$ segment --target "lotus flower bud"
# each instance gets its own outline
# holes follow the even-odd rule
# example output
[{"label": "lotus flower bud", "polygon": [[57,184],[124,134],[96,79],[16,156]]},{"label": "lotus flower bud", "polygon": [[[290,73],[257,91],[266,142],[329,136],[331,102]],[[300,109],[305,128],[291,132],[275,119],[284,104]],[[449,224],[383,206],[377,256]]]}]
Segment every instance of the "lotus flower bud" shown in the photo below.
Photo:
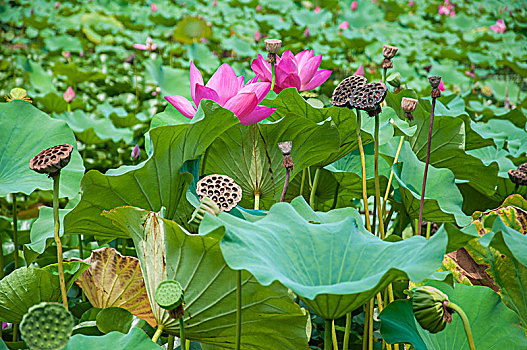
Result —
[{"label": "lotus flower bud", "polygon": [[357,1],[354,1],[352,2],[350,7],[352,11],[356,11],[358,7],[358,5]]},{"label": "lotus flower bud", "polygon": [[69,51],[63,51],[62,54],[62,56],[66,58],[67,59],[69,59],[71,56],[71,52]]},{"label": "lotus flower bud", "polygon": [[157,5],[155,3],[151,3],[151,12],[153,13],[157,11]]},{"label": "lotus flower bud", "polygon": [[306,38],[310,36],[310,32],[308,27],[306,26],[304,33],[304,35]]},{"label": "lotus flower bud", "polygon": [[274,54],[278,53],[281,47],[282,41],[278,39],[266,39],[265,41],[265,45],[266,51],[272,54]]},{"label": "lotus flower bud", "polygon": [[446,326],[446,324],[452,322],[452,315],[453,311],[446,306],[449,304],[448,296],[436,288],[429,286],[424,286],[416,289],[413,295],[413,302],[412,306],[415,318],[422,327],[432,333],[436,333],[442,331]]},{"label": "lotus flower bud", "polygon": [[390,59],[394,57],[396,54],[398,50],[398,48],[394,46],[386,45],[384,45],[383,48],[383,55],[386,59]]},{"label": "lotus flower bud", "polygon": [[401,84],[401,77],[400,73],[396,72],[387,77],[386,82],[387,80],[387,83],[396,88],[398,88]]},{"label": "lotus flower bud", "polygon": [[403,110],[405,113],[405,117],[410,120],[413,120],[414,118],[412,114],[412,112],[416,109],[418,101],[417,99],[403,97],[401,101],[401,106]]},{"label": "lotus flower bud", "polygon": [[138,145],[136,145],[133,149],[131,155],[132,160],[137,161],[140,157],[141,153],[140,149]]},{"label": "lotus flower bud", "polygon": [[61,3],[57,1],[56,3],[55,1],[55,9],[59,9],[59,8],[61,4]]},{"label": "lotus flower bud", "polygon": [[256,30],[256,31],[253,37],[254,41],[258,43],[262,38],[262,36],[260,32],[258,31],[260,30]]},{"label": "lotus flower bud", "polygon": [[74,91],[72,87],[68,87],[63,96],[64,100],[68,103],[70,103],[74,100],[76,96]]}]

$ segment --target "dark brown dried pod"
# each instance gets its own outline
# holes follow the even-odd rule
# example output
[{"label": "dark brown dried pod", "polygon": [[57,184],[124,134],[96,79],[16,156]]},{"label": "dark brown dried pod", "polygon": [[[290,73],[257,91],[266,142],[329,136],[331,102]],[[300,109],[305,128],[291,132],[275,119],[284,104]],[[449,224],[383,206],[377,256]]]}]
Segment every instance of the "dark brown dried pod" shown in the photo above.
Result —
[{"label": "dark brown dried pod", "polygon": [[524,164],[520,164],[517,169],[519,171],[525,173],[527,173],[527,163],[522,163]]},{"label": "dark brown dried pod", "polygon": [[437,88],[433,88],[431,92],[431,97],[433,98],[437,98],[441,97],[441,91]]},{"label": "dark brown dried pod", "polygon": [[362,87],[355,89],[350,100],[350,105],[355,108],[367,111],[371,111],[376,113],[380,108],[380,105],[385,98],[387,93],[387,88],[385,84],[381,82],[377,82],[375,83],[369,83]]},{"label": "dark brown dried pod", "polygon": [[384,45],[383,48],[383,55],[386,59],[390,59],[394,57],[396,54],[398,50],[398,48],[394,46],[386,45]]},{"label": "dark brown dried pod", "polygon": [[332,103],[334,106],[341,107],[347,106],[350,107],[348,104],[352,95],[354,90],[358,88],[366,85],[367,81],[366,77],[359,75],[353,75],[342,80],[335,89],[332,95]]},{"label": "dark brown dried pod", "polygon": [[242,198],[242,190],[240,186],[233,181],[235,180],[225,175],[213,174],[204,177],[197,182],[197,195],[201,201],[206,195],[208,197],[217,204],[221,211],[230,211],[239,203]]},{"label": "dark brown dried pod", "polygon": [[267,52],[275,54],[278,53],[281,47],[282,41],[278,39],[266,39],[264,43],[265,43],[265,47]]},{"label": "dark brown dried pod", "polygon": [[73,149],[73,146],[69,144],[64,144],[51,147],[43,150],[32,158],[29,163],[30,169],[43,174],[48,174],[49,177],[53,177],[59,174],[60,170],[66,166],[69,163]]},{"label": "dark brown dried pod", "polygon": [[385,69],[393,68],[393,64],[391,60],[387,58],[384,58],[383,62],[382,63],[382,68]]},{"label": "dark brown dried pod", "polygon": [[438,87],[441,81],[441,77],[439,76],[431,76],[433,77],[428,77],[429,82],[434,89]]},{"label": "dark brown dried pod", "polygon": [[517,169],[512,169],[508,171],[508,173],[509,177],[512,182],[520,186],[526,186],[527,184],[527,172],[523,172]]}]

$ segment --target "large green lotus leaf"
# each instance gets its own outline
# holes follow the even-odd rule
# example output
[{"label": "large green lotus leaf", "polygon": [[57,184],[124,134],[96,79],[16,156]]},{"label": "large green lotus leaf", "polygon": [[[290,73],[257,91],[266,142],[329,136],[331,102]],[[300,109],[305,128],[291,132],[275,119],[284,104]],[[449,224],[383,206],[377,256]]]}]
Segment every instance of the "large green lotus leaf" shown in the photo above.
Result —
[{"label": "large green lotus leaf", "polygon": [[[357,125],[355,112],[347,108],[332,107],[328,108],[315,108],[305,101],[295,88],[284,89],[274,100],[265,99],[265,104],[272,107],[277,107],[276,111],[270,119],[276,119],[284,116],[290,112],[302,116],[316,123],[320,123],[329,119],[331,123],[335,125],[338,132],[338,138],[335,139],[339,144],[339,148],[335,151],[333,151],[322,161],[315,166],[325,166],[332,163],[345,155],[358,148],[358,144],[356,134]],[[372,136],[361,130],[362,141],[364,145],[374,141]]]},{"label": "large green lotus leaf", "polygon": [[27,73],[29,77],[30,81],[32,87],[41,92],[52,92],[57,93],[56,87],[53,83],[53,77],[45,71],[39,63],[34,62],[27,58],[21,58],[18,62],[21,66]]},{"label": "large green lotus leaf", "polygon": [[57,61],[54,65],[52,69],[55,76],[61,75],[66,76],[69,84],[76,86],[85,81],[106,79],[106,74],[100,72],[94,71],[85,71],[78,68],[76,64],[72,63],[67,64]]},{"label": "large green lotus leaf", "polygon": [[352,208],[335,209],[326,213],[313,211],[301,196],[288,203],[279,203],[274,205],[264,219],[251,223],[222,212],[218,217],[206,216],[200,227],[202,234],[223,225],[226,231],[220,246],[228,266],[236,270],[248,270],[265,286],[278,280],[295,293],[318,315],[326,319],[336,319],[359,307],[392,282],[403,279],[419,282],[434,273],[441,264],[448,240],[444,233],[435,234],[430,241],[418,236],[399,242],[387,242],[367,232],[356,210]]},{"label": "large green lotus leaf", "polygon": [[185,161],[196,158],[224,131],[239,122],[236,116],[231,112],[222,108],[213,101],[207,100],[202,102],[197,114],[191,123],[152,129],[149,134],[154,148],[153,154],[140,168],[134,168],[122,174],[113,176],[101,174],[97,171],[89,171],[84,177],[82,182],[83,196],[78,205],[64,218],[65,234],[91,234],[107,238],[126,237],[126,233],[120,232],[112,224],[110,220],[100,215],[102,211],[125,205],[132,205],[151,210],[160,210],[162,206],[166,207],[166,217],[185,225],[194,209],[186,199],[186,191],[192,180],[192,174],[179,172]]},{"label": "large green lotus leaf", "polygon": [[[450,300],[461,307],[468,317],[473,335],[476,349],[522,349],[527,348],[527,339],[519,325],[517,316],[504,305],[497,294],[489,288],[481,286],[467,286],[460,284],[456,284],[455,289],[444,283],[431,282],[430,284],[447,294]],[[413,314],[411,298],[406,300],[398,300],[388,305],[380,314],[381,322],[381,333],[386,342],[392,344],[400,342],[407,342],[412,344],[416,350],[460,350],[469,349],[466,335],[460,316],[454,313],[452,322],[441,332],[433,334],[420,327]]]},{"label": "large green lotus leaf", "polygon": [[[15,270],[10,274],[0,280],[0,320],[5,322],[16,323],[20,323],[23,316],[31,306],[44,301],[49,301],[58,302],[61,297],[59,278],[55,273],[57,269],[56,263],[47,269],[41,269],[33,267],[22,267]],[[76,262],[64,262],[65,279],[68,290],[79,275],[90,266],[87,264]]]},{"label": "large green lotus leaf", "polygon": [[[456,186],[453,173],[447,169],[438,169],[429,165],[427,180],[423,213],[423,219],[426,221],[441,222],[455,222],[461,226],[467,226],[470,222],[470,218],[464,214],[461,208],[463,200],[461,194]],[[412,151],[407,141],[405,141],[402,147],[398,163],[394,165],[394,176],[399,184],[399,192],[408,215],[412,218],[418,218],[422,185],[425,163],[420,161]]]},{"label": "large green lotus leaf", "polygon": [[499,150],[505,145],[510,153],[514,157],[518,157],[527,152],[527,134],[524,128],[516,127],[511,121],[504,119],[492,119],[485,123],[476,123],[473,128],[483,137],[492,139]]},{"label": "large green lotus leaf", "polygon": [[76,148],[76,141],[72,131],[65,122],[54,120],[31,104],[23,101],[14,101],[0,104],[0,123],[1,127],[0,136],[0,198],[8,194],[20,192],[28,195],[36,189],[49,190],[53,189],[53,181],[44,174],[40,174],[29,169],[29,162],[32,157],[44,149],[53,146],[66,143],[74,145],[70,163],[61,171],[60,184],[60,196],[73,198],[79,192],[81,179],[84,173],[84,168],[81,157]]},{"label": "large green lotus leaf", "polygon": [[142,329],[136,328],[131,328],[128,334],[124,334],[120,332],[114,331],[102,336],[90,336],[79,334],[72,336],[63,350],[73,350],[96,349],[130,349],[153,350],[162,350],[163,348],[152,341]]},{"label": "large green lotus leaf", "polygon": [[[291,154],[294,164],[291,179],[304,169],[325,160],[330,154],[338,149],[338,131],[327,122],[318,124],[297,114],[289,113],[277,122],[255,125],[238,125],[228,130],[216,139],[208,150],[205,159],[205,173],[216,173],[225,174],[231,177],[241,186],[244,195],[240,205],[247,208],[254,208],[254,193],[260,193],[260,208],[266,209],[279,200],[284,185],[285,169],[282,165],[283,156],[277,145],[278,142],[292,141],[292,150]],[[289,199],[294,198],[293,187],[289,192]]]},{"label": "large green lotus leaf", "polygon": [[175,94],[190,98],[190,90],[189,73],[185,70],[172,68],[167,66],[164,66],[161,58],[154,60],[149,60],[145,62],[145,66],[147,74],[147,80],[160,87],[163,95],[171,95]]},{"label": "large green lotus leaf", "polygon": [[[168,312],[157,305],[154,298],[155,289],[163,280],[174,279],[182,284],[185,294],[185,331],[187,339],[228,348],[234,348],[236,304],[236,272],[227,266],[220,249],[220,238],[188,234],[183,228],[172,221],[163,219],[160,214],[131,207],[120,207],[104,214],[123,230],[127,231],[134,241],[153,312],[158,324],[171,334],[179,334],[179,323],[169,317]],[[242,272],[242,334],[241,343],[243,349],[307,349],[306,316],[293,301],[286,288],[277,283],[267,287],[261,286],[250,273]]]}]

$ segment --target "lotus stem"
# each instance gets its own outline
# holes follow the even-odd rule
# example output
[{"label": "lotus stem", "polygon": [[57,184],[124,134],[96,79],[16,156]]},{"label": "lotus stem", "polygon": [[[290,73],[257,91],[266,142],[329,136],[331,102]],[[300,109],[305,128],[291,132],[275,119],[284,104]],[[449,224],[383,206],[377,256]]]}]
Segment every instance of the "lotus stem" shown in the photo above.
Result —
[{"label": "lotus stem", "polygon": [[18,337],[18,324],[13,324],[13,328],[12,339],[13,342],[16,342]]},{"label": "lotus stem", "polygon": [[67,112],[70,113],[71,113],[71,104],[69,103],[67,103]]},{"label": "lotus stem", "polygon": [[276,76],[275,71],[275,64],[273,63],[271,63],[272,75],[272,81],[270,91],[274,91],[275,81]]},{"label": "lotus stem", "polygon": [[[14,251],[14,263],[15,269],[18,269],[20,265],[19,262],[19,248],[18,233],[17,212],[16,193],[13,193],[12,196],[13,221],[13,241],[15,250]],[[0,243],[1,245],[1,240]]]},{"label": "lotus stem", "polygon": [[58,265],[59,279],[60,285],[63,304],[66,309],[68,309],[68,303],[67,294],[64,275],[63,262],[63,253],[61,241],[59,233],[60,226],[59,215],[59,186],[60,172],[55,176],[53,178],[53,210],[55,226],[54,229],[54,236],[57,247],[57,255]]},{"label": "lotus stem", "polygon": [[135,114],[138,114],[139,104],[139,92],[138,85],[137,70],[136,66],[137,62],[134,62],[134,74],[136,98],[136,105]]},{"label": "lotus stem", "polygon": [[424,200],[426,185],[427,176],[430,157],[431,147],[431,140],[433,128],[434,114],[435,106],[436,102],[436,98],[432,98],[431,112],[430,119],[429,130],[427,150],[427,155],[424,172],[420,203],[419,217],[418,228],[418,235],[421,235],[421,230],[423,215]]},{"label": "lotus stem", "polygon": [[338,343],[336,333],[335,326],[335,322],[336,321],[332,320],[332,340],[333,350],[338,350]]},{"label": "lotus stem", "polygon": [[401,136],[400,140],[394,159],[389,177],[387,186],[383,200],[383,202],[382,211],[384,216],[386,213],[386,205],[389,195],[391,186],[393,179],[394,174],[393,170],[393,166],[398,162],[398,160],[404,141],[404,136]]},{"label": "lotus stem", "polygon": [[465,331],[469,345],[470,350],[476,350],[474,342],[470,325],[467,317],[463,310],[457,305],[449,301],[447,305],[447,307],[452,309],[458,313],[462,320]]},{"label": "lotus stem", "polygon": [[343,350],[348,350],[349,348],[349,335],[351,330],[352,320],[352,313],[350,312],[346,314],[346,319],[345,332],[343,342]]},{"label": "lotus stem", "polygon": [[364,310],[365,318],[363,332],[362,346],[362,350],[367,350],[368,340],[368,325],[370,320],[369,313],[369,303],[365,303],[367,304],[364,304]]},{"label": "lotus stem", "polygon": [[83,249],[82,234],[78,234],[79,243],[78,241],[79,256],[82,260],[83,258]]},{"label": "lotus stem", "polygon": [[375,194],[378,214],[379,224],[379,230],[381,239],[385,239],[385,234],[383,220],[383,214],[381,208],[380,195],[379,172],[379,166],[378,162],[379,154],[379,114],[375,114],[375,122],[374,143],[375,147],[374,162],[375,184]]},{"label": "lotus stem", "polygon": [[[5,261],[3,251],[2,244],[0,243],[0,279],[2,279],[4,276],[4,271]],[[0,241],[1,242],[3,242],[2,233],[1,229],[0,231]]]},{"label": "lotus stem", "polygon": [[[181,350],[186,350],[186,339],[184,322],[184,318],[183,316],[179,318],[180,334],[180,338]],[[172,340],[170,343],[170,335],[169,337],[169,347],[171,343],[173,348],[173,346],[174,340],[172,335]]]},{"label": "lotus stem", "polygon": [[280,202],[284,202],[286,193],[287,191],[290,179],[290,169],[288,168],[286,168],[286,173],[284,185],[280,200]]},{"label": "lotus stem", "polygon": [[303,169],[302,174],[301,184],[300,187],[300,191],[299,195],[302,196],[303,194],[304,187],[306,175],[306,169]]},{"label": "lotus stem", "polygon": [[163,329],[163,325],[159,325],[156,331],[152,337],[152,341],[155,343],[157,343],[158,340],[162,333]]},{"label": "lotus stem", "polygon": [[317,168],[315,172],[312,189],[311,190],[310,198],[310,202],[309,202],[312,209],[315,210],[315,200],[316,192],[318,185],[318,184],[320,177],[320,168]]},{"label": "lotus stem", "polygon": [[[167,350],[174,350],[174,337],[173,335],[169,335],[168,337],[168,341]],[[183,350],[183,346],[181,349]]]},{"label": "lotus stem", "polygon": [[[235,350],[241,350],[241,342],[242,320],[242,281],[241,270],[236,270],[236,284],[237,282],[236,289],[236,329]],[[256,210],[256,204],[255,207]]]},{"label": "lotus stem", "polygon": [[122,244],[121,249],[121,253],[124,257],[126,254],[127,240],[126,238],[122,238],[121,240],[122,242],[121,241]]},{"label": "lotus stem", "polygon": [[327,320],[326,318],[325,322],[324,337],[324,350],[332,350],[332,336],[331,334],[332,324],[331,320]]},{"label": "lotus stem", "polygon": [[384,84],[386,84],[387,70],[387,68],[384,68],[383,71],[383,75],[382,79]]},{"label": "lotus stem", "polygon": [[374,313],[374,300],[372,297],[369,302],[369,315],[368,334],[368,350],[374,350],[373,345],[373,327],[374,319],[373,321]]},{"label": "lotus stem", "polygon": [[254,208],[255,210],[259,210],[259,203],[260,197],[260,193],[255,193],[255,197]]},{"label": "lotus stem", "polygon": [[427,225],[426,235],[426,239],[428,240],[430,239],[431,229],[431,222],[428,222]]},{"label": "lotus stem", "polygon": [[360,110],[356,109],[357,119],[357,136],[358,144],[361,160],[362,182],[362,187],[363,197],[365,216],[365,220],[368,231],[372,232],[372,227],[371,229],[369,214],[367,188],[366,173],[365,158],[361,135],[361,121]]}]

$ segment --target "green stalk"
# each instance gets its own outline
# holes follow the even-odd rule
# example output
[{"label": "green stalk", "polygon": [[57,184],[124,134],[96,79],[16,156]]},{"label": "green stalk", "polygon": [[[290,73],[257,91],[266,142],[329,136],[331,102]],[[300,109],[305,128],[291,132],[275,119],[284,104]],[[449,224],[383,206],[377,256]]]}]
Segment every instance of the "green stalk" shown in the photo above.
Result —
[{"label": "green stalk", "polygon": [[241,342],[242,320],[242,281],[241,270],[236,270],[236,284],[237,282],[236,289],[236,329],[235,350],[241,350]]},{"label": "green stalk", "polygon": [[349,335],[351,330],[352,320],[352,316],[351,312],[350,312],[346,314],[346,319],[345,332],[343,342],[343,350],[348,350],[349,348]]},{"label": "green stalk", "polygon": [[369,215],[367,188],[365,157],[361,135],[361,121],[360,110],[356,108],[357,122],[357,130],[356,128],[358,144],[361,159],[362,189],[363,198],[365,214],[365,220],[368,231],[372,232]]},{"label": "green stalk", "polygon": [[15,269],[18,269],[20,265],[19,262],[19,246],[18,235],[17,214],[17,213],[16,193],[13,193],[12,196],[13,219],[13,241],[15,250],[14,251],[14,263]]},{"label": "green stalk", "polygon": [[324,350],[332,350],[332,337],[331,333],[332,325],[331,320],[327,320],[326,318],[325,322],[324,339]]},{"label": "green stalk", "polygon": [[152,341],[155,343],[157,343],[158,340],[161,335],[163,330],[163,326],[161,325],[159,325],[154,334],[152,338]]},{"label": "green stalk", "polygon": [[385,85],[386,81],[387,73],[387,68],[384,68],[383,71],[383,82]]},{"label": "green stalk", "polygon": [[137,73],[137,69],[136,67],[137,63],[138,62],[134,61],[134,74],[136,98],[136,105],[135,114],[138,114],[139,104],[139,95],[138,84]]},{"label": "green stalk", "polygon": [[55,176],[53,178],[54,183],[53,190],[53,210],[55,226],[54,232],[54,236],[57,247],[57,255],[58,265],[59,279],[63,304],[66,309],[68,309],[68,303],[67,294],[64,275],[63,262],[63,255],[62,246],[59,233],[60,226],[59,215],[59,186],[60,172]]},{"label": "green stalk", "polygon": [[394,174],[393,171],[393,165],[395,165],[398,161],[399,156],[404,142],[404,136],[401,136],[400,140],[394,159],[392,166],[385,194],[383,200],[383,204],[382,208],[383,218],[385,214],[386,216],[386,205],[389,195],[391,186],[393,179]]},{"label": "green stalk", "polygon": [[0,229],[0,278],[1,280],[4,276],[4,270],[5,262],[3,250],[3,243],[2,232]]},{"label": "green stalk", "polygon": [[300,191],[299,195],[302,196],[303,194],[304,187],[306,175],[306,169],[303,169],[302,174],[301,184],[300,187]]},{"label": "green stalk", "polygon": [[272,71],[272,82],[271,86],[270,91],[273,91],[275,84],[275,80],[276,76],[275,71],[275,64],[273,63],[271,63]]},{"label": "green stalk", "polygon": [[463,310],[457,305],[449,301],[447,305],[447,307],[452,309],[458,313],[462,320],[465,331],[469,345],[470,350],[476,350],[469,322],[467,317]]},{"label": "green stalk", "polygon": [[310,196],[310,200],[309,202],[312,209],[315,210],[315,200],[316,192],[318,185],[318,184],[320,177],[320,168],[317,168],[315,172],[312,189],[311,190]]},{"label": "green stalk", "polygon": [[[181,350],[186,350],[186,339],[184,322],[184,318],[183,316],[179,319],[180,331],[180,338]],[[172,342],[170,342],[170,335],[169,338],[169,347],[171,343],[173,348],[173,335],[172,338]]]},{"label": "green stalk", "polygon": [[70,113],[71,113],[71,104],[69,103],[67,103],[67,112]]},{"label": "green stalk", "polygon": [[332,322],[332,340],[333,350],[338,350],[338,343],[336,333],[335,325],[335,321],[333,319]]},{"label": "green stalk", "polygon": [[79,253],[80,258],[83,259],[83,248],[82,235],[80,234],[78,234],[79,241],[78,245]]},{"label": "green stalk", "polygon": [[[169,335],[168,338],[168,343],[167,350],[174,350],[174,337],[173,335]],[[181,349],[183,350],[183,348]]]},{"label": "green stalk", "polygon": [[431,222],[428,222],[427,224],[426,239],[428,240],[430,239],[431,227]]},{"label": "green stalk", "polygon": [[127,256],[126,255],[127,239],[125,238],[120,239],[122,240],[121,253],[123,256]]},{"label": "green stalk", "polygon": [[374,313],[374,299],[372,298],[369,303],[369,319],[370,317],[368,328],[368,348],[369,350],[373,350],[373,329],[374,319],[373,321]]},{"label": "green stalk", "polygon": [[363,305],[364,309],[365,318],[363,332],[362,346],[362,350],[367,350],[368,330],[368,325],[370,320],[369,313],[369,304],[367,303]]},{"label": "green stalk", "polygon": [[383,214],[380,199],[380,195],[379,172],[379,166],[378,162],[379,154],[379,114],[375,114],[375,124],[374,143],[375,147],[374,160],[375,186],[375,198],[377,206],[379,225],[379,230],[381,239],[385,239],[385,234],[383,220]]}]

